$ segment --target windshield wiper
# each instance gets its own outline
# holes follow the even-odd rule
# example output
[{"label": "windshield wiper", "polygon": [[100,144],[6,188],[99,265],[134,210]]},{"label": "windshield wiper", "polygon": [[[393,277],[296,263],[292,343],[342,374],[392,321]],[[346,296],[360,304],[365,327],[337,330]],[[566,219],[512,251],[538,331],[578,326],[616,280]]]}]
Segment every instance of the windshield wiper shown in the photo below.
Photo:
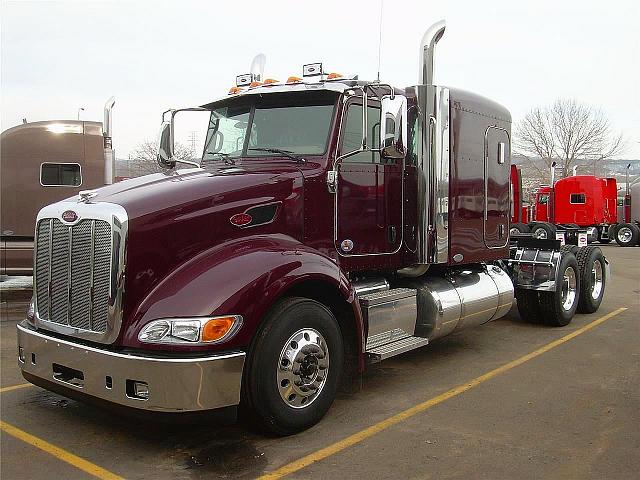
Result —
[{"label": "windshield wiper", "polygon": [[223,159],[225,163],[226,164],[231,165],[235,165],[235,160],[229,158],[230,154],[226,153],[218,152],[205,152],[205,154],[210,155],[216,155],[220,157],[221,158],[213,159],[210,160],[218,160]]},{"label": "windshield wiper", "polygon": [[294,155],[293,152],[286,150],[275,148],[248,148],[248,150],[257,151],[262,151],[272,153],[279,153],[300,163],[305,163],[306,161],[304,158]]}]

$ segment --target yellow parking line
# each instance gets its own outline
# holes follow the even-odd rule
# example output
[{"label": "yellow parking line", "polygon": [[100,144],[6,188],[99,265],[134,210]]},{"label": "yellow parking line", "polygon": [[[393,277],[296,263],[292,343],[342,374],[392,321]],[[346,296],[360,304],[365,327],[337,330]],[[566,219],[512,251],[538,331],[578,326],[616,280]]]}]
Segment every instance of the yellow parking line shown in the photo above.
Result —
[{"label": "yellow parking line", "polygon": [[0,429],[10,435],[36,447],[73,466],[91,475],[100,479],[111,480],[123,480],[123,478],[105,469],[48,442],[32,435],[22,430],[3,421],[0,421]]},{"label": "yellow parking line", "polygon": [[21,384],[5,387],[0,388],[0,394],[11,391],[15,390],[29,387],[33,387],[34,385],[30,383],[23,383],[25,384]]},{"label": "yellow parking line", "polygon": [[586,332],[626,310],[628,308],[622,307],[578,329],[573,332],[543,346],[536,350],[499,367],[468,382],[414,406],[326,447],[281,467],[260,477],[259,480],[270,480],[277,479],[298,471],[316,462],[320,461],[345,449],[359,443],[376,434],[434,406],[471,389],[499,375],[535,358],[564,343]]}]

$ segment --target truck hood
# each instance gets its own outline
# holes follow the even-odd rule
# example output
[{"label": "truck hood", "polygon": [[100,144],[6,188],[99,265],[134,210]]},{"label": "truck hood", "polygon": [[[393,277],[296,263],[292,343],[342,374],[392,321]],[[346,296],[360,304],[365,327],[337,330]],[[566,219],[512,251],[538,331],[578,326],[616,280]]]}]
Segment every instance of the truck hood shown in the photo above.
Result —
[{"label": "truck hood", "polygon": [[118,204],[125,208],[130,219],[138,218],[147,215],[155,215],[166,210],[185,212],[197,208],[194,203],[201,206],[203,201],[210,207],[219,206],[228,201],[231,194],[235,201],[251,195],[253,190],[272,190],[268,187],[284,181],[287,174],[291,174],[292,170],[275,172],[271,171],[249,170],[242,168],[230,167],[226,168],[206,169],[196,168],[152,174],[126,180],[96,190],[96,196],[91,199],[91,203],[106,202]]},{"label": "truck hood", "polygon": [[[124,318],[130,319],[141,314],[140,305],[154,288],[181,265],[203,252],[248,235],[284,234],[302,241],[304,175],[294,166],[268,170],[243,167],[228,166],[211,169],[191,169],[167,174],[161,173],[128,180],[98,189],[90,203],[110,202],[124,207],[128,216],[126,252]],[[233,225],[230,220],[232,216],[249,211],[258,220],[247,227]]]}]

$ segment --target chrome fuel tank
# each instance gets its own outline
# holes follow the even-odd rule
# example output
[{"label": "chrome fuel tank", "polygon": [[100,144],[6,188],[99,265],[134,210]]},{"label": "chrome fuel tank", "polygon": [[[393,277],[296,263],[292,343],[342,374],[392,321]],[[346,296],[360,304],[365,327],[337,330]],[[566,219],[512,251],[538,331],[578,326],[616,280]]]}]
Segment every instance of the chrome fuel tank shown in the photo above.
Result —
[{"label": "chrome fuel tank", "polygon": [[448,272],[442,276],[427,276],[410,281],[410,286],[418,291],[417,298],[418,314],[415,335],[433,340],[462,329],[482,324],[505,315],[511,307],[514,295],[513,285],[508,275],[499,266],[485,266],[465,268]]}]

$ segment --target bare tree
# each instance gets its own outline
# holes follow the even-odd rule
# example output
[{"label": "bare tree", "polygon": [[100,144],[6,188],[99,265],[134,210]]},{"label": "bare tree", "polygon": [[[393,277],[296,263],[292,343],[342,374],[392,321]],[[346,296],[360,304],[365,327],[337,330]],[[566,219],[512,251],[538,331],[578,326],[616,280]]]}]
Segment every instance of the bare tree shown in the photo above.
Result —
[{"label": "bare tree", "polygon": [[[160,172],[164,170],[157,162],[157,150],[158,146],[157,141],[143,140],[135,149],[132,153],[130,161],[130,176],[137,176]],[[191,148],[176,142],[174,149],[174,156],[179,159],[192,161],[195,156]]]},{"label": "bare tree", "polygon": [[551,106],[534,108],[515,126],[515,148],[526,156],[531,155],[541,158],[548,167],[555,161],[565,178],[578,161],[593,163],[595,172],[596,164],[622,152],[623,148],[622,134],[615,134],[606,115],[601,111],[580,103],[572,99],[558,99]]}]

